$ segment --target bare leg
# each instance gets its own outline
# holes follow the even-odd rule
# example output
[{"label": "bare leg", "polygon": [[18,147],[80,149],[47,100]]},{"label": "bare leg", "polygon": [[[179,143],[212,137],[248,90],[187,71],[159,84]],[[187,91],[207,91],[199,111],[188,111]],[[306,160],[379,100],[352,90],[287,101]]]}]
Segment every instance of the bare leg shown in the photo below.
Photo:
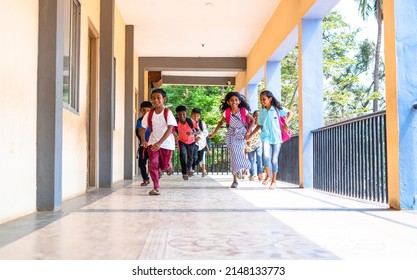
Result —
[{"label": "bare leg", "polygon": [[270,190],[272,190],[276,188],[276,181],[277,173],[275,172],[272,173],[272,178],[271,183],[269,187]]}]

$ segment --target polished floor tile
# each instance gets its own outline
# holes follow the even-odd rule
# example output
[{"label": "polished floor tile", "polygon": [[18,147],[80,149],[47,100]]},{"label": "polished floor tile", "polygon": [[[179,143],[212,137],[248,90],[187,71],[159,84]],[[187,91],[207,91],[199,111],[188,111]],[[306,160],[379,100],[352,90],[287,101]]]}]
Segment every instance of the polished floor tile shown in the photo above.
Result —
[{"label": "polished floor tile", "polygon": [[65,202],[61,211],[34,214],[0,225],[0,259],[73,259],[87,260],[115,259],[126,260],[144,259],[173,260],[240,259],[244,260],[279,259],[289,260],[354,259],[417,259],[417,213],[412,211],[392,211],[381,205],[366,203],[309,189],[299,189],[293,185],[280,182],[276,190],[271,191],[256,181],[241,180],[237,189],[229,188],[231,176],[216,175],[204,177],[196,176],[185,182],[179,175],[163,176],[160,196],[149,196],[150,185],[143,188],[137,180],[117,184],[111,189],[97,189]]}]

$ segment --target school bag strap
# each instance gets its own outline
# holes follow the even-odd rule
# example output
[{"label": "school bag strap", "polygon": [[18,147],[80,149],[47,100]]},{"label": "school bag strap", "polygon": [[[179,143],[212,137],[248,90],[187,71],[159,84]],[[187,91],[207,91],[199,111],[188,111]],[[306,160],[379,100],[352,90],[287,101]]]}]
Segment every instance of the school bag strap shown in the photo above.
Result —
[{"label": "school bag strap", "polygon": [[198,127],[199,127],[202,132],[203,130],[203,123],[201,119],[199,119],[198,122]]},{"label": "school bag strap", "polygon": [[[148,113],[148,128],[149,126],[151,133],[152,131],[152,118],[155,110],[154,109],[153,107]],[[166,122],[167,122],[168,114],[169,109],[166,106],[164,109],[164,117]]]},{"label": "school bag strap", "polygon": [[[226,108],[225,114],[226,120],[226,124],[228,127],[230,123],[231,113],[231,108],[229,107],[230,108]],[[246,126],[246,120],[245,109],[244,107],[240,107],[241,120],[244,125]]]},{"label": "school bag strap", "polygon": [[[192,118],[187,117],[186,120],[186,122],[191,129],[193,132],[194,130],[194,128],[193,123],[191,119]],[[174,129],[177,134],[178,132],[178,126],[175,126]],[[179,122],[178,118],[176,117],[177,124]]]}]

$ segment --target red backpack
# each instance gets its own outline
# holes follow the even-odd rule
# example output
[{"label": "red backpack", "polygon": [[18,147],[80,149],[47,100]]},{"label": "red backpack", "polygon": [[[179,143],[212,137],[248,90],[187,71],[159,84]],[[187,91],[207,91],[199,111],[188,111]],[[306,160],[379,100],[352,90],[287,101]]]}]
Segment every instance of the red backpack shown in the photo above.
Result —
[{"label": "red backpack", "polygon": [[[240,107],[241,120],[245,127],[247,126],[246,116],[245,113],[245,109],[244,107]],[[228,127],[230,123],[231,112],[231,108],[230,107],[225,110],[226,124]]]},{"label": "red backpack", "polygon": [[[155,110],[154,109],[153,107],[148,113],[148,128],[149,126],[151,133],[152,131],[152,118]],[[166,106],[164,109],[164,116],[166,123],[167,121],[169,109]]]}]

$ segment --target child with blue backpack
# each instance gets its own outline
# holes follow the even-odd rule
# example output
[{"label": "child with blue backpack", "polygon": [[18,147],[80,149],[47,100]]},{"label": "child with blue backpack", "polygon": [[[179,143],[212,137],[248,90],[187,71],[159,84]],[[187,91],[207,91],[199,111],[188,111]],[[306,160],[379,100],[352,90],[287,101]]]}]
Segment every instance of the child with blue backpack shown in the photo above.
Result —
[{"label": "child with blue backpack", "polygon": [[250,113],[250,108],[244,97],[237,92],[231,92],[228,93],[222,101],[219,109],[224,113],[221,119],[213,132],[208,137],[212,138],[222,126],[226,122],[227,131],[226,136],[226,143],[230,156],[230,161],[233,177],[233,182],[230,188],[234,188],[238,187],[238,173],[243,169],[249,169],[251,165],[245,154],[246,139],[248,141],[250,132],[254,124],[254,120]]}]

